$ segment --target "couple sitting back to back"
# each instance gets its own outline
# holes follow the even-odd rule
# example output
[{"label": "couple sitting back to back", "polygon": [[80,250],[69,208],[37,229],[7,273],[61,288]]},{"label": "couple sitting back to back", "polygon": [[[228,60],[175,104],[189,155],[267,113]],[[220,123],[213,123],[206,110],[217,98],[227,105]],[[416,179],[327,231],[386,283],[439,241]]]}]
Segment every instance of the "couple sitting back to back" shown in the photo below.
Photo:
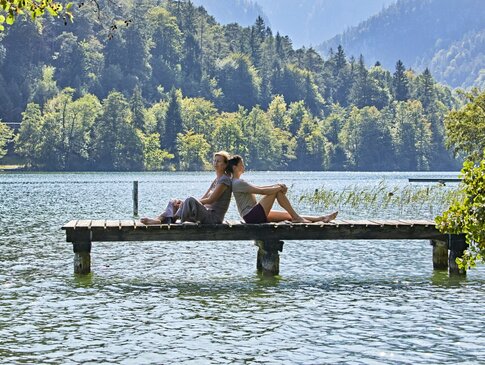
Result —
[{"label": "couple sitting back to back", "polygon": [[[266,186],[256,186],[244,181],[241,177],[245,170],[243,158],[237,155],[232,157],[225,151],[221,151],[214,154],[213,164],[216,174],[216,178],[201,199],[190,197],[184,200],[174,199],[170,200],[165,211],[158,218],[142,218],[141,222],[145,224],[151,224],[170,223],[179,218],[183,222],[199,222],[205,224],[211,224],[222,223],[230,203],[231,191],[234,195],[239,213],[246,223],[259,223],[289,221],[300,223],[323,222],[328,222],[336,218],[338,212],[334,212],[328,215],[320,216],[301,216],[294,209],[286,196],[287,188],[285,184],[278,184]],[[271,210],[276,200],[285,211]],[[256,199],[255,194],[263,195],[259,202]]]}]

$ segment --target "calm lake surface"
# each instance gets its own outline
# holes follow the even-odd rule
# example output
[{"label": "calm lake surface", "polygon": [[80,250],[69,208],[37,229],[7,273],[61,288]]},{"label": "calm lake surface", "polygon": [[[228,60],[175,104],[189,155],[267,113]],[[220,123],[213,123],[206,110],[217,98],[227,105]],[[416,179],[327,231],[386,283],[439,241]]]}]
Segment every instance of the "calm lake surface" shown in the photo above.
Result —
[{"label": "calm lake surface", "polygon": [[[470,271],[466,278],[449,278],[446,272],[433,271],[431,246],[428,241],[289,241],[285,243],[280,265],[281,276],[273,279],[259,278],[256,272],[256,248],[252,242],[177,242],[93,243],[91,276],[74,277],[72,248],[60,228],[68,220],[82,218],[103,219],[132,218],[132,181],[139,180],[140,216],[156,215],[168,197],[202,196],[213,178],[213,173],[80,173],[58,174],[2,173],[0,179],[0,364],[375,364],[485,364],[485,267]],[[246,179],[260,185],[282,180],[291,188],[291,198],[303,213],[322,213],[317,206],[298,204],[301,194],[318,189],[344,190],[375,186],[383,181],[390,186],[408,186],[408,177],[457,177],[457,173],[247,172]],[[433,218],[441,208],[420,206],[409,210],[394,207],[368,212],[340,206],[340,219],[372,216],[376,218],[397,217]],[[226,218],[239,218],[233,202]],[[456,188],[457,184],[448,183],[446,188]]]}]

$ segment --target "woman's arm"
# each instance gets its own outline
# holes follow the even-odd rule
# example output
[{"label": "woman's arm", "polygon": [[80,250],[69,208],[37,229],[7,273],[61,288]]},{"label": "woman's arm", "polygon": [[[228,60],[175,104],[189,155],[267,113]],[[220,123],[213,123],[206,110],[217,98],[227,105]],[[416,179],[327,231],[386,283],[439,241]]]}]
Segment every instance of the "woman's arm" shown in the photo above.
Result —
[{"label": "woman's arm", "polygon": [[228,188],[228,186],[224,184],[218,184],[211,194],[209,196],[208,192],[198,201],[203,204],[211,204],[219,199],[227,188]]},{"label": "woman's arm", "polygon": [[284,189],[282,185],[276,184],[275,185],[265,186],[261,186],[249,185],[247,189],[248,194],[249,193],[263,195],[270,195],[278,193],[280,191],[284,191]]},{"label": "woman's arm", "polygon": [[203,199],[207,198],[209,195],[209,191],[210,193],[211,187],[213,185],[211,185],[204,195],[198,200],[201,201]]}]

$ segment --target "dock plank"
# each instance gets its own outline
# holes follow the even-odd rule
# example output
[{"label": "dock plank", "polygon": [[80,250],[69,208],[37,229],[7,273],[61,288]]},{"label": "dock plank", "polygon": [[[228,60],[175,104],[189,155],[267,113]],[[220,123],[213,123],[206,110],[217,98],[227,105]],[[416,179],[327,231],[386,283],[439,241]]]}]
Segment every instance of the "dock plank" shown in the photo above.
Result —
[{"label": "dock plank", "polygon": [[106,220],[106,225],[107,229],[110,228],[120,228],[120,221],[118,220]]},{"label": "dock plank", "polygon": [[91,228],[96,229],[105,229],[106,227],[106,220],[102,219],[104,220],[92,220],[91,227]]},{"label": "dock plank", "polygon": [[76,224],[75,229],[90,229],[91,227],[92,220],[78,220]]}]

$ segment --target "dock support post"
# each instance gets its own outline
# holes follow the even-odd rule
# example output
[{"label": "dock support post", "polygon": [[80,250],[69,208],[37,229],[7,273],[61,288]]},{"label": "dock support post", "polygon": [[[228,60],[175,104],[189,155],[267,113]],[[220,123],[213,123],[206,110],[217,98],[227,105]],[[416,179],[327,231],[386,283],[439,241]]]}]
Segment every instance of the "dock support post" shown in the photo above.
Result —
[{"label": "dock support post", "polygon": [[138,218],[138,181],[133,181],[133,214],[134,218]]},{"label": "dock support post", "polygon": [[91,271],[91,259],[90,255],[91,251],[91,247],[92,245],[90,241],[83,242],[73,242],[74,260],[74,274],[89,274]]},{"label": "dock support post", "polygon": [[466,275],[466,270],[457,268],[459,267],[456,262],[456,258],[462,257],[464,252],[467,247],[466,239],[464,234],[457,235],[449,235],[449,250],[450,248],[449,257],[449,275]]},{"label": "dock support post", "polygon": [[438,270],[444,269],[448,269],[448,243],[443,241],[437,240],[431,240],[431,244],[433,247],[433,269]]},{"label": "dock support post", "polygon": [[274,276],[279,274],[279,253],[277,252],[282,252],[283,246],[283,241],[275,240],[256,240],[254,245],[258,246],[257,263],[257,271],[266,276]]}]

